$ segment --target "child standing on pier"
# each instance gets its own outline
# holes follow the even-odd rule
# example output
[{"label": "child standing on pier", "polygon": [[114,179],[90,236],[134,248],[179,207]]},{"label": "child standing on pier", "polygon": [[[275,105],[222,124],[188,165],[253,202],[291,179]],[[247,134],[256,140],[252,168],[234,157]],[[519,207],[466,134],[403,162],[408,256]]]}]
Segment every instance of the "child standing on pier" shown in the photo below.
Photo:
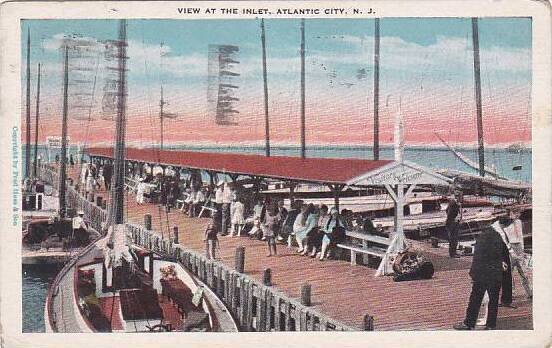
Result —
[{"label": "child standing on pier", "polygon": [[206,255],[207,259],[215,260],[216,256],[215,251],[218,244],[217,232],[218,234],[217,225],[213,219],[208,225],[205,231],[204,240],[206,247]]},{"label": "child standing on pier", "polygon": [[269,257],[273,255],[275,256],[277,255],[276,240],[276,231],[278,224],[279,226],[280,218],[278,207],[276,204],[270,204],[269,209],[267,209],[263,223],[263,230],[268,246],[268,252],[267,256]]}]

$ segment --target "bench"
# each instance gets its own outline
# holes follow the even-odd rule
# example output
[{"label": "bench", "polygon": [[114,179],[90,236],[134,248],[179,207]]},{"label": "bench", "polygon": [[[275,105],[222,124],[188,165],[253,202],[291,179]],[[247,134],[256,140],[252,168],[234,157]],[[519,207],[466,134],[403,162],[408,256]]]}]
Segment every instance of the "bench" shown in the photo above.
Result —
[{"label": "bench", "polygon": [[138,181],[130,177],[125,177],[124,183],[124,187],[127,191],[131,192],[136,193],[138,183],[139,183]]},{"label": "bench", "polygon": [[340,248],[350,250],[351,256],[351,265],[357,265],[356,257],[358,253],[368,256],[373,256],[381,258],[385,255],[390,242],[388,238],[374,235],[370,235],[351,231],[347,231],[346,234],[349,240],[348,242],[336,244]]},{"label": "bench", "polygon": [[375,256],[381,258],[385,255],[386,249],[381,248],[377,247],[369,247],[357,246],[352,244],[346,243],[348,244],[337,244],[339,248],[350,250],[351,254],[351,265],[357,265],[356,258],[357,252],[362,254]]},{"label": "bench", "polygon": [[206,206],[202,206],[201,210],[198,216],[198,217],[202,217],[203,212],[206,210],[212,211],[211,212],[212,217],[217,211],[217,209],[212,207]]}]

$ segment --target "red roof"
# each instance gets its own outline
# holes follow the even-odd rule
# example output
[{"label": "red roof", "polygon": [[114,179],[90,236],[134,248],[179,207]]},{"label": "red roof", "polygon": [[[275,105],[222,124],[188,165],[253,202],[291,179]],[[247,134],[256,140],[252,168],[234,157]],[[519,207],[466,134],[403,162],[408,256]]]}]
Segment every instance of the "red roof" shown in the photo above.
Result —
[{"label": "red roof", "polygon": [[[382,167],[393,161],[387,160],[340,159],[332,158],[306,158],[283,156],[274,156],[268,157],[259,155],[224,153],[181,151],[127,148],[126,160],[160,164],[186,168],[208,170],[218,172],[283,179],[287,180],[337,184],[344,184],[351,179]],[[87,153],[91,156],[112,158],[113,148],[89,148]]]}]

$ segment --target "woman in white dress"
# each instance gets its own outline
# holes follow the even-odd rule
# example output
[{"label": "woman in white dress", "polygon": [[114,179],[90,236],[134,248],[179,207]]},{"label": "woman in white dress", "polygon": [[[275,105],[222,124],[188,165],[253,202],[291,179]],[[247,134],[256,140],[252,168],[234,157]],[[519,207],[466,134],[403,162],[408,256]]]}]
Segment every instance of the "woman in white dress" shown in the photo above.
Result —
[{"label": "woman in white dress", "polygon": [[241,232],[245,223],[244,212],[244,205],[235,195],[230,207],[231,221],[232,226],[231,230],[230,237],[233,237],[235,232],[237,236],[241,236]]},{"label": "woman in white dress", "polygon": [[143,180],[144,179],[140,178],[136,189],[136,203],[140,205],[144,203],[144,196],[146,189],[147,184],[143,182]]},{"label": "woman in white dress", "polygon": [[96,182],[93,176],[89,174],[86,180],[86,191],[87,195],[89,194],[93,194],[95,191]]},{"label": "woman in white dress", "polygon": [[89,170],[88,165],[85,161],[82,165],[80,179],[81,183],[80,188],[81,186],[81,193],[85,193],[86,191],[86,189],[87,179],[89,175]]},{"label": "woman in white dress", "polygon": [[303,236],[297,237],[297,232],[301,233],[301,231],[305,228],[308,215],[307,208],[308,210],[308,205],[305,204],[301,206],[301,211],[297,216],[294,223],[293,228],[293,232],[295,235],[297,243],[299,247],[297,251],[299,252],[303,252],[304,250],[303,245],[303,241],[304,237]]}]

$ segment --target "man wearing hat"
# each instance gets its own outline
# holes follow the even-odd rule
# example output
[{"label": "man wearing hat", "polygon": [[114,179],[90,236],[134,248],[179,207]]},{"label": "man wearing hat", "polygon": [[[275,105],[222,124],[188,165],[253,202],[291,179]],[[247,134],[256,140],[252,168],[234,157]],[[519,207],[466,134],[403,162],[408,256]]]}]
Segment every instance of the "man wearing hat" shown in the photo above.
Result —
[{"label": "man wearing hat", "polygon": [[496,222],[492,226],[500,235],[509,252],[505,257],[504,261],[508,267],[503,273],[501,289],[501,306],[516,308],[512,304],[512,288],[513,284],[512,273],[513,268],[517,269],[522,280],[522,284],[528,297],[532,298],[532,290],[528,280],[522,268],[520,260],[523,256],[523,241],[522,224],[519,218],[519,212],[510,209],[507,216],[502,217]]},{"label": "man wearing hat", "polygon": [[[482,300],[487,291],[489,299],[487,319],[485,329],[492,330],[496,328],[496,322],[498,310],[499,295],[501,287],[503,272],[507,270],[508,266],[504,260],[508,253],[506,245],[494,225],[485,228],[478,237],[475,246],[472,264],[469,274],[472,279],[473,283],[465,318],[463,322],[455,324],[453,328],[457,330],[471,330],[475,328],[476,323]],[[497,222],[502,228],[505,227],[504,222]]]},{"label": "man wearing hat", "polygon": [[454,196],[449,200],[446,212],[447,217],[445,226],[448,233],[449,241],[449,256],[453,258],[460,258],[456,251],[458,244],[458,233],[460,222],[462,218],[462,212],[461,201],[462,197],[460,191],[454,190]]},{"label": "man wearing hat", "polygon": [[231,183],[225,182],[223,186],[222,201],[221,231],[221,236],[225,236],[229,234],[228,230],[229,230],[231,224],[230,215],[230,207],[234,193],[233,188]]},{"label": "man wearing hat", "polygon": [[73,217],[72,222],[72,237],[71,239],[75,238],[76,235],[77,239],[81,239],[81,237],[87,236],[88,227],[83,217],[84,217],[84,213],[81,209],[77,212],[77,216]]},{"label": "man wearing hat", "polygon": [[219,231],[221,230],[222,210],[223,200],[224,186],[224,182],[223,180],[219,180],[217,184],[217,187],[215,193],[215,206],[216,210],[215,215],[215,222],[216,226]]}]

